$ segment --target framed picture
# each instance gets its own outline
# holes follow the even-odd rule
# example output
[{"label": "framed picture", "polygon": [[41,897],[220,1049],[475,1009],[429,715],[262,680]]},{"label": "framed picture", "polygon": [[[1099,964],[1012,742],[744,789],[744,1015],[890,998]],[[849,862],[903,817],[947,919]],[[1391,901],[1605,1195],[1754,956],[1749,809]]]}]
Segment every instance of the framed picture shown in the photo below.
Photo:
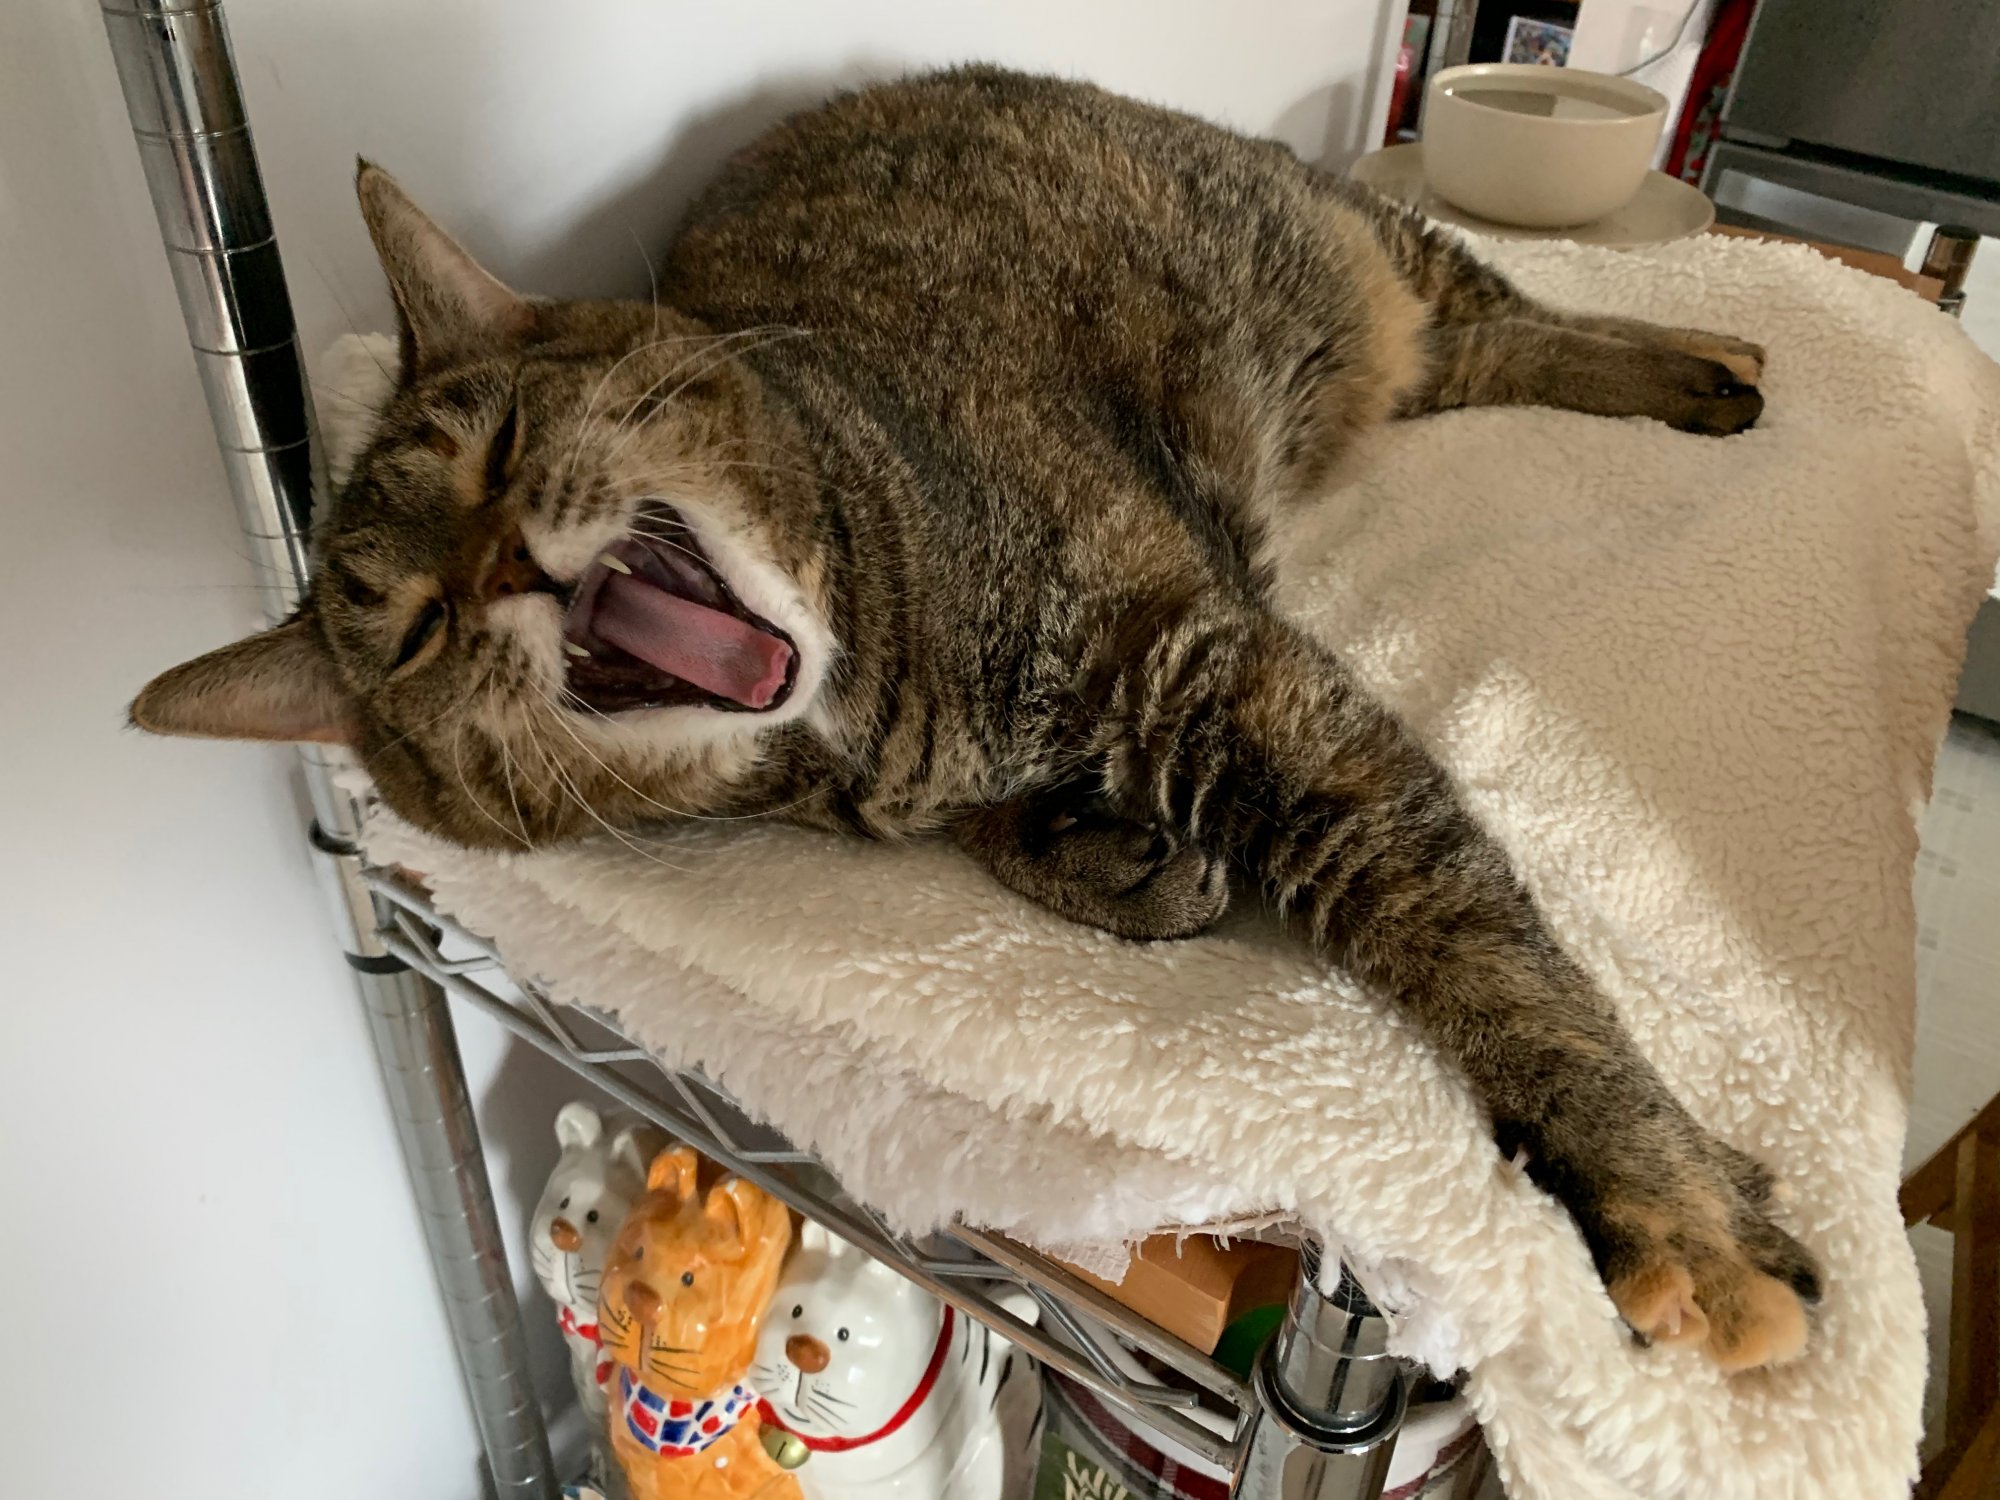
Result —
[{"label": "framed picture", "polygon": [[1564,66],[1568,61],[1574,29],[1553,21],[1515,15],[1509,19],[1501,56],[1502,62]]}]

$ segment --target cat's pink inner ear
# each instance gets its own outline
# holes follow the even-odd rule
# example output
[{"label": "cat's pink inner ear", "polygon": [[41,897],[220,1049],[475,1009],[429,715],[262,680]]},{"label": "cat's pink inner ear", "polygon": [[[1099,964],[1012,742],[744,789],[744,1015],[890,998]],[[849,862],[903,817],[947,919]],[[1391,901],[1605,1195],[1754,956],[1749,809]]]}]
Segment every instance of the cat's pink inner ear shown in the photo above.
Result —
[{"label": "cat's pink inner ear", "polygon": [[352,743],[353,733],[352,707],[303,612],[277,627],[203,655],[161,674],[141,690],[128,711],[132,724],[161,735],[265,741]]}]

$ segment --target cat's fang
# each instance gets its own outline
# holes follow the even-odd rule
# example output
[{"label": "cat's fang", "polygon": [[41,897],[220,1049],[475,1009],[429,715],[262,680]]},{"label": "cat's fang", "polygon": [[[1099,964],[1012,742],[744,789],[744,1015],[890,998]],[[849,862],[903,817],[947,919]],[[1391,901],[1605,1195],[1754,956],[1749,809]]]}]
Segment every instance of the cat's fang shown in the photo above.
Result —
[{"label": "cat's fang", "polygon": [[564,648],[569,656],[588,659],[592,656],[588,649],[576,643],[565,641]]},{"label": "cat's fang", "polygon": [[615,571],[628,576],[633,575],[630,566],[610,552],[600,555],[599,562],[605,566]]}]

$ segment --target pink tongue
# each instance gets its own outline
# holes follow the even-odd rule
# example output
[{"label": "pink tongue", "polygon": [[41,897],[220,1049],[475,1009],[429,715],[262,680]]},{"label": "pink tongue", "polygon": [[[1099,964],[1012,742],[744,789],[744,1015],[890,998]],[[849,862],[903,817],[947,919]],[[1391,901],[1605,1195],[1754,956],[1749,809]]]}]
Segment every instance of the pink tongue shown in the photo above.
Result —
[{"label": "pink tongue", "polygon": [[765,708],[783,686],[792,656],[790,646],[734,616],[665,591],[632,576],[613,574],[605,579],[597,595],[590,629],[604,640],[655,667],[711,693],[753,709]]}]

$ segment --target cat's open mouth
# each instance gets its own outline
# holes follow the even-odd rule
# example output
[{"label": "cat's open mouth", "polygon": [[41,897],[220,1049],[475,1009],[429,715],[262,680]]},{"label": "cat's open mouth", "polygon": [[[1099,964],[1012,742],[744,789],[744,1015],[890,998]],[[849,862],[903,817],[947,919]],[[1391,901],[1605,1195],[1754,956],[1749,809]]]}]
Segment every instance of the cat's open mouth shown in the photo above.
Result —
[{"label": "cat's open mouth", "polygon": [[627,536],[601,554],[579,578],[564,624],[568,692],[585,706],[603,713],[643,708],[700,705],[735,711],[763,712],[778,708],[792,693],[798,669],[798,651],[787,633],[747,609],[703,550],[682,516],[670,506],[652,503],[639,512]]}]

